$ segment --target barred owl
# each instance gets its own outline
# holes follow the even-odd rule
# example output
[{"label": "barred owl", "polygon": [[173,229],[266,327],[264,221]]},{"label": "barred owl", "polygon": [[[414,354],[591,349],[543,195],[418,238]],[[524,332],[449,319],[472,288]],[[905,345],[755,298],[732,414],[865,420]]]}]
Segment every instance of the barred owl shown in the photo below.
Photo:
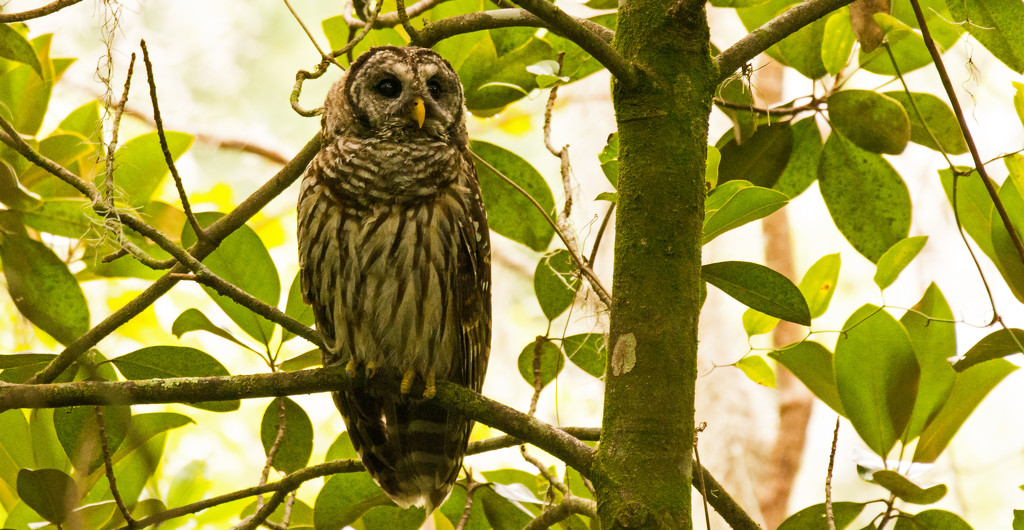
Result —
[{"label": "barred owl", "polygon": [[[430,401],[438,380],[448,380],[480,392],[488,359],[490,338],[490,261],[489,234],[475,170],[469,154],[462,86],[453,68],[429,48],[377,46],[360,56],[327,94],[322,121],[323,146],[304,173],[298,206],[298,236],[302,291],[326,346],[322,353],[324,366],[343,364],[350,376],[363,372],[371,383],[349,391],[334,392],[333,398],[346,423],[353,444],[370,474],[399,506],[423,505],[430,511],[446,500],[461,466],[473,422]],[[374,389],[373,378],[400,378],[400,394]],[[423,381],[423,395],[412,391],[415,381]]]}]

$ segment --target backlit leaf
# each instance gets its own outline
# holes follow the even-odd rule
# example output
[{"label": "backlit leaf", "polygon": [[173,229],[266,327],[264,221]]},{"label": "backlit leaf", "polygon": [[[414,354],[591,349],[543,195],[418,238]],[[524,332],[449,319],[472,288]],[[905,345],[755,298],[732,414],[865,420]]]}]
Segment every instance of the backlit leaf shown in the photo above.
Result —
[{"label": "backlit leaf", "polygon": [[309,461],[313,446],[313,428],[310,420],[303,408],[289,398],[278,398],[271,401],[266,409],[261,422],[260,435],[265,453],[269,455],[270,450],[278,436],[280,424],[280,400],[284,400],[284,429],[283,436],[274,455],[272,462],[274,468],[285,473],[291,473],[305,467]]},{"label": "backlit leaf", "polygon": [[878,260],[874,280],[877,286],[883,290],[890,286],[909,263],[920,253],[928,239],[928,236],[917,236],[901,240],[889,248]]},{"label": "backlit leaf", "polygon": [[533,388],[535,384],[535,358],[539,352],[540,358],[539,373],[541,387],[547,386],[559,374],[564,366],[565,359],[561,349],[551,341],[539,336],[535,341],[528,344],[519,355],[517,363],[520,375]]},{"label": "backlit leaf", "polygon": [[[891,91],[883,94],[901,103],[907,113],[911,124],[910,141],[938,151],[943,151],[949,154],[962,154],[967,152],[968,148],[955,115],[952,110],[945,101],[931,94],[925,93],[912,93],[913,103],[904,91]],[[916,104],[917,110],[912,105]]]},{"label": "backlit leaf", "polygon": [[[554,230],[530,201],[478,160],[474,160],[479,178],[483,197],[487,210],[489,227],[493,231],[538,251],[546,250],[554,234]],[[490,143],[479,141],[471,141],[472,151],[519,186],[538,202],[549,215],[555,208],[553,195],[545,180],[536,169],[525,160],[510,151]]]},{"label": "backlit leaf", "polygon": [[534,276],[534,290],[538,302],[545,315],[549,320],[553,320],[571,306],[581,283],[578,271],[570,253],[564,249],[557,249],[542,257],[538,263]]},{"label": "backlit leaf", "polygon": [[806,272],[799,285],[799,289],[807,301],[812,319],[822,316],[828,307],[836,288],[841,264],[841,258],[839,253],[824,256],[814,263]]},{"label": "backlit leaf", "polygon": [[768,356],[783,365],[799,379],[815,396],[839,414],[845,416],[843,404],[839,396],[833,364],[833,354],[820,344],[812,341],[804,341],[779,350],[773,351]]},{"label": "backlit leaf", "polygon": [[601,378],[604,374],[608,353],[604,335],[599,333],[586,333],[565,337],[562,341],[562,348],[570,361],[593,377]]},{"label": "backlit leaf", "polygon": [[961,0],[963,1],[947,1],[954,23],[964,23],[963,27],[998,59],[1015,72],[1024,74],[1024,4],[1015,0]]},{"label": "backlit leaf", "polygon": [[907,112],[899,102],[889,97],[870,90],[851,90],[836,91],[828,99],[828,110],[830,122],[842,135],[864,150],[876,153],[899,154],[904,150],[910,138],[911,127]]},{"label": "backlit leaf", "polygon": [[[103,465],[103,456],[100,445],[98,424],[95,408],[91,406],[58,409],[54,415],[54,425],[58,439],[73,465],[82,472],[89,473]],[[115,452],[125,438],[131,420],[130,407],[101,407],[108,446],[111,453]]]},{"label": "backlit leaf", "polygon": [[956,338],[953,320],[954,316],[939,288],[933,283],[928,287],[920,300],[901,317],[900,321],[908,332],[921,372],[920,381],[912,415],[902,439],[906,444],[918,436],[946,402],[956,377],[955,372],[947,360],[956,354]]},{"label": "backlit leaf", "polygon": [[[115,154],[114,185],[123,192],[123,199],[132,206],[137,207],[144,206],[158,189],[164,179],[169,173],[159,141],[158,132],[151,132],[132,139],[124,143]],[[192,145],[193,137],[189,134],[167,130],[165,134],[173,160],[179,157]],[[101,164],[99,170],[102,174],[105,170]],[[101,192],[106,188],[101,185]]]},{"label": "backlit leaf", "polygon": [[776,388],[776,378],[774,372],[765,360],[763,356],[757,355],[748,355],[735,363],[735,366],[741,370],[750,379],[756,383],[771,388]]}]

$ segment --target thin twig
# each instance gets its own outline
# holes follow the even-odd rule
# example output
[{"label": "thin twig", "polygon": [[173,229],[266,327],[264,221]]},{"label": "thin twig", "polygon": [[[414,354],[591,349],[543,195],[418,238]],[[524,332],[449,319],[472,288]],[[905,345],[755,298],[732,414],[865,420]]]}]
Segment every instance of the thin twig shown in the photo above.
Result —
[{"label": "thin twig", "polygon": [[135,53],[132,53],[125,81],[124,88],[121,99],[114,106],[114,110],[111,127],[111,138],[109,142],[106,146],[106,162],[105,173],[106,199],[109,205],[113,206],[114,178],[115,154],[117,147],[120,123],[122,115],[125,109],[128,99],[130,88],[130,84],[136,57]]},{"label": "thin twig", "polygon": [[101,406],[94,407],[97,422],[98,432],[104,463],[106,475],[111,493],[119,510],[124,518],[128,529],[133,530],[136,528],[136,524],[117,487],[114,472],[114,468],[107,439],[105,422]]},{"label": "thin twig", "polygon": [[[301,18],[292,6],[288,0],[282,0],[294,18],[300,26],[319,54],[324,59],[328,59],[329,55],[320,47],[312,33],[307,27]],[[333,61],[333,57],[328,60]]]},{"label": "thin twig", "polygon": [[597,253],[605,231],[609,223],[612,214],[617,204],[613,202],[609,206],[603,218],[597,233],[595,239],[588,262],[592,267],[596,259]]},{"label": "thin twig", "polygon": [[547,340],[547,337],[541,336],[537,336],[534,342],[534,347],[532,364],[533,382],[533,392],[528,413],[529,416],[534,416],[538,405],[540,395],[543,389],[542,370],[542,357],[543,347]]},{"label": "thin twig", "polygon": [[247,518],[234,527],[233,530],[252,530],[258,527],[278,508],[291,491],[285,490],[277,490],[268,502],[257,510],[253,515]]},{"label": "thin twig", "polygon": [[836,530],[833,509],[831,493],[831,485],[840,426],[840,418],[837,417],[829,459],[825,485],[825,507],[827,528],[830,530]]},{"label": "thin twig", "polygon": [[474,493],[477,488],[486,484],[477,482],[472,477],[470,473],[467,473],[466,498],[463,511],[455,527],[455,530],[464,530],[470,519],[474,502]]},{"label": "thin twig", "polygon": [[180,198],[185,215],[198,240],[206,239],[207,235],[193,213],[180,176],[175,165],[166,137],[159,109],[154,74],[147,47],[143,38],[140,43],[146,68],[153,111],[153,119],[155,123],[166,164],[172,176]]},{"label": "thin twig", "polygon": [[[274,458],[280,447],[284,437],[286,427],[285,402],[283,398],[278,398],[278,424],[275,438],[267,453],[265,464],[260,477],[259,485],[265,485],[269,479],[270,471],[272,467]],[[262,495],[258,495],[256,501],[257,510],[262,508],[264,501]]]},{"label": "thin twig", "polygon": [[472,156],[527,198],[543,216],[569,250],[571,255],[577,266],[584,274],[599,297],[606,306],[611,307],[612,301],[610,294],[604,287],[591,268],[577,252],[572,251],[568,237],[561,231],[555,222],[540,204],[521,187],[499,170],[475,153],[471,152]]},{"label": "thin twig", "polygon": [[[702,496],[704,513],[706,525],[706,529],[710,530],[711,525],[710,520],[710,515],[708,505],[708,496],[704,481],[703,473],[696,472],[697,484]],[[693,449],[694,451],[694,459],[697,465],[698,471],[702,466],[700,462],[698,444],[699,434],[703,432],[707,425],[706,421],[701,423],[695,430]]]},{"label": "thin twig", "polygon": [[401,24],[409,36],[411,41],[417,41],[418,31],[410,24],[410,18],[405,5],[404,0],[396,0],[396,10]]},{"label": "thin twig", "polygon": [[571,492],[567,485],[561,481],[537,458],[529,454],[524,443],[520,448],[522,458],[535,467],[539,472],[549,483],[553,487],[559,490],[565,496],[571,495]]},{"label": "thin twig", "polygon": [[990,179],[975,142],[972,136],[955,92],[936,45],[932,38],[922,10],[918,0],[911,0],[911,4],[922,33],[925,44],[932,58],[944,89],[949,100],[978,171],[999,215],[1002,222],[1007,231],[1021,261],[1024,265],[1024,245],[1011,220]]},{"label": "thin twig", "polygon": [[82,1],[83,0],[58,0],[42,7],[22,12],[14,13],[0,14],[0,23],[5,23],[22,22],[28,20],[42,17],[53,13]]},{"label": "thin twig", "polygon": [[597,505],[595,501],[574,496],[570,496],[565,498],[558,504],[552,508],[545,511],[531,521],[528,525],[524,527],[524,530],[537,530],[549,528],[573,514],[577,514],[586,516],[597,521]]}]

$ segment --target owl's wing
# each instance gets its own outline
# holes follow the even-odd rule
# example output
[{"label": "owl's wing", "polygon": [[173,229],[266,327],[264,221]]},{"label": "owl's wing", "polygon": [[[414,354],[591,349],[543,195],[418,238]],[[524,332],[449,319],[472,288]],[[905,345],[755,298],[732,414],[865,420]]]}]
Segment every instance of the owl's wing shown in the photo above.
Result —
[{"label": "owl's wing", "polygon": [[482,387],[489,355],[491,328],[491,292],[490,243],[486,215],[474,166],[466,152],[461,169],[467,173],[467,178],[463,179],[469,191],[465,197],[468,215],[459,225],[459,243],[457,251],[457,265],[453,282],[455,312],[459,327],[459,347],[453,365],[452,380],[479,392]]},{"label": "owl's wing", "polygon": [[337,251],[338,231],[341,224],[339,213],[343,210],[336,207],[336,202],[323,178],[324,150],[312,160],[303,175],[298,206],[298,237],[301,291],[305,303],[313,309],[316,326],[328,348],[324,353],[335,352],[336,332],[332,311],[337,283],[341,275],[341,264],[338,259],[326,259],[327,253],[334,249],[333,254],[340,255]]}]

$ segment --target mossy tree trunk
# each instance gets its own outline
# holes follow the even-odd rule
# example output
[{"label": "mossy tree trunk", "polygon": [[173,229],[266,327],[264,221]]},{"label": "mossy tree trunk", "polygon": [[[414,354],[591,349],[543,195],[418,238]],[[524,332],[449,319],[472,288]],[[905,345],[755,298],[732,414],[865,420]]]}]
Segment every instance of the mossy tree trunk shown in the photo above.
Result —
[{"label": "mossy tree trunk", "polygon": [[610,338],[611,359],[607,373],[602,437],[594,467],[599,511],[604,528],[690,528],[694,405],[705,168],[708,122],[717,74],[710,55],[709,34],[703,2],[692,0],[626,0],[621,3],[614,47],[640,70],[637,82],[631,85],[616,82],[612,93],[619,133],[619,190]]}]

